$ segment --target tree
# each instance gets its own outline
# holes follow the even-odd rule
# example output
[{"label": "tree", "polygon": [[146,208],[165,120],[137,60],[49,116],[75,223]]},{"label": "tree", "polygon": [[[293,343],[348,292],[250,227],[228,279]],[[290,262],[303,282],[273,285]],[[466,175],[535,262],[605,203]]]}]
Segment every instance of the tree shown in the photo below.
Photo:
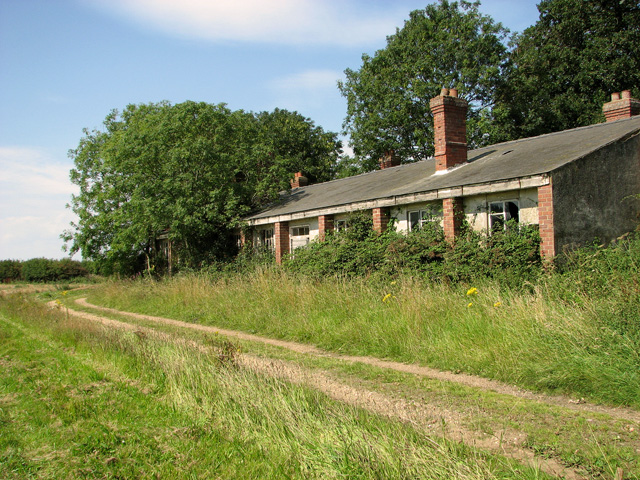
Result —
[{"label": "tree", "polygon": [[637,0],[542,0],[538,7],[540,14],[539,20],[516,38],[508,69],[508,81],[502,84],[494,111],[496,135],[502,135],[502,139],[521,138],[602,122],[602,104],[609,99],[611,93],[634,88],[634,96],[640,93],[640,5]]},{"label": "tree", "polygon": [[437,4],[428,5],[424,10],[413,11],[403,27],[387,38],[387,46],[372,57],[366,54],[362,56],[363,63],[359,70],[346,69],[346,80],[338,84],[342,94],[347,100],[347,116],[344,123],[345,133],[350,135],[355,154],[364,163],[366,171],[375,168],[377,159],[389,150],[395,151],[404,162],[423,159],[433,154],[433,121],[429,108],[429,100],[438,94],[443,87],[457,88],[460,94],[470,102],[468,134],[471,145],[480,145],[491,141],[483,136],[485,119],[493,102],[494,93],[502,80],[502,70],[507,51],[502,42],[509,32],[478,10],[479,2],[452,2],[442,0]]},{"label": "tree", "polygon": [[[71,246],[71,252],[81,251],[83,258],[95,260],[105,272],[132,273],[152,266],[155,241],[161,233],[167,234],[180,251],[178,256],[184,266],[197,266],[214,258],[219,258],[227,252],[230,228],[237,226],[248,212],[274,199],[295,171],[287,168],[314,171],[322,180],[329,175],[340,146],[335,133],[326,133],[295,112],[279,111],[257,115],[240,111],[231,111],[224,105],[189,102],[173,105],[163,102],[127,106],[120,115],[116,110],[107,116],[103,131],[86,131],[77,148],[69,152],[76,166],[71,172],[71,180],[80,187],[80,194],[72,197],[71,207],[80,219],[63,237]],[[265,120],[272,116],[282,120],[275,126]]]}]

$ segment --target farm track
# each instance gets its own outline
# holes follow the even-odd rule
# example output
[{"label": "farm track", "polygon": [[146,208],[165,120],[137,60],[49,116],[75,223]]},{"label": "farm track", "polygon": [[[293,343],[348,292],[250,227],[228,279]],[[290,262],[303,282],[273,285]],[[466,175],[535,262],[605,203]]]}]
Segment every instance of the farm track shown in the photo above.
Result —
[{"label": "farm track", "polygon": [[[244,366],[262,374],[283,379],[296,384],[304,384],[316,389],[339,401],[408,423],[430,435],[443,436],[481,449],[513,458],[523,463],[537,466],[541,470],[557,477],[574,480],[587,478],[574,469],[566,467],[554,459],[535,456],[533,450],[522,447],[527,434],[516,430],[503,429],[498,435],[490,435],[464,426],[467,415],[455,409],[431,404],[420,398],[415,399],[382,393],[351,385],[327,372],[308,369],[289,361],[269,359],[246,354],[241,354],[238,361]],[[452,382],[485,391],[490,391],[520,399],[557,406],[581,412],[588,412],[607,415],[613,418],[640,424],[640,412],[627,409],[609,407],[576,401],[567,397],[542,395],[499,382],[470,375],[438,371],[432,368],[378,359],[370,357],[341,355],[325,351],[309,345],[263,337],[242,332],[189,323],[167,318],[133,313],[90,304],[84,297],[75,301],[82,307],[145,321],[209,333],[216,333],[223,336],[275,346],[301,354],[323,357],[346,362],[354,362],[447,382]],[[69,309],[68,314],[112,327],[145,333],[176,341],[170,334],[158,332],[151,328],[147,328],[91,313]]]}]

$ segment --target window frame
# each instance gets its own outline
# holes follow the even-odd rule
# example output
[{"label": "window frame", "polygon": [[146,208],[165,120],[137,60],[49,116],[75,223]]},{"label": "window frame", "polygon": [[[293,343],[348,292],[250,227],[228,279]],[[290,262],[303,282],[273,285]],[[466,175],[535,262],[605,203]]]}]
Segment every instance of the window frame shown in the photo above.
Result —
[{"label": "window frame", "polygon": [[[507,227],[507,223],[514,219],[516,223],[520,224],[520,201],[517,199],[506,199],[504,200],[499,200],[489,201],[487,206],[488,222],[488,231],[493,232],[497,230],[497,224],[501,224],[503,227],[499,230],[505,231]],[[508,204],[515,205],[517,217],[512,215],[513,212],[508,208]],[[493,211],[493,206],[500,204],[501,206],[501,211]]]}]

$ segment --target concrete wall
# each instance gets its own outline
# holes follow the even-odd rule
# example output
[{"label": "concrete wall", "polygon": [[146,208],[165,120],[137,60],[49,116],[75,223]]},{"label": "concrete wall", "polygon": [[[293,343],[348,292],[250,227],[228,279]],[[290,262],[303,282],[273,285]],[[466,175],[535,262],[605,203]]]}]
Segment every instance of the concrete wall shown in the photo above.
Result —
[{"label": "concrete wall", "polygon": [[630,231],[634,230],[638,224],[640,212],[640,199],[627,197],[640,194],[640,135],[636,135],[626,140],[610,145],[582,159],[565,166],[552,173],[556,253],[561,253],[576,246],[597,240],[607,243]]}]

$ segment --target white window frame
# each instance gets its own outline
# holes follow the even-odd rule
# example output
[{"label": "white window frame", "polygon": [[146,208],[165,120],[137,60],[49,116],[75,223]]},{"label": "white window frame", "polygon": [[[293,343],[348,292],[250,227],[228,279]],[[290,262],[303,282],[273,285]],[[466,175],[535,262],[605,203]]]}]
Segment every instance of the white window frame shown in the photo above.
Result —
[{"label": "white window frame", "polygon": [[[432,209],[420,209],[418,210],[413,210],[407,211],[407,227],[409,232],[413,231],[417,225],[417,229],[421,229],[424,224],[432,220],[434,216]],[[417,222],[413,222],[411,218],[413,214],[417,214],[418,217]]]},{"label": "white window frame", "polygon": [[349,223],[347,219],[340,219],[335,221],[335,230],[338,232],[347,230],[349,226]]},{"label": "white window frame", "polygon": [[[488,202],[488,207],[487,211],[488,215],[489,232],[494,232],[494,226],[497,222],[502,224],[502,230],[506,229],[507,222],[514,219],[518,224],[520,221],[520,202],[516,199],[508,199],[504,200],[497,200]],[[509,209],[508,204],[515,205],[517,216],[514,216],[512,211]],[[496,207],[501,206],[494,211],[494,206]]]}]

